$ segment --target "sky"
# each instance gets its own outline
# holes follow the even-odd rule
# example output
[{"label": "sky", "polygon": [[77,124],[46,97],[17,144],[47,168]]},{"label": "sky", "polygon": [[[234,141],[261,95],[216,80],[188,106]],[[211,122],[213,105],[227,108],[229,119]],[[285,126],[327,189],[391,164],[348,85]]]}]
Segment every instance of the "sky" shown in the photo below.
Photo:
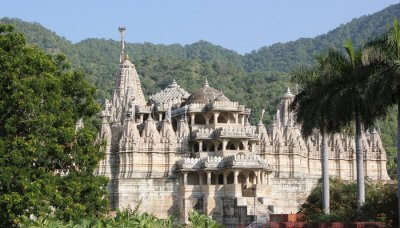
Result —
[{"label": "sky", "polygon": [[3,0],[0,7],[0,17],[9,17],[18,18],[31,22],[37,22],[75,43],[88,38],[119,39],[118,26],[125,25],[127,29],[126,34],[127,42],[141,43],[148,42],[159,44],[170,44],[174,43],[189,44],[200,40],[204,40],[236,51],[243,54],[267,45],[294,40],[304,37],[313,37],[327,32],[342,24],[349,22],[354,18],[380,11],[386,7],[400,2],[400,0],[246,0],[112,0],[67,0],[63,1],[49,0]]}]

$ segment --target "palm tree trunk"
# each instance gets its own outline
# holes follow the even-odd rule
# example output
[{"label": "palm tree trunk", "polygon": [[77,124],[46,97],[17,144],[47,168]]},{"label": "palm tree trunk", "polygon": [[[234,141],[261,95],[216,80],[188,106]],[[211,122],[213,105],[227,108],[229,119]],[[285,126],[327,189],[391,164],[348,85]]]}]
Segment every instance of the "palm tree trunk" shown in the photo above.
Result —
[{"label": "palm tree trunk", "polygon": [[323,210],[324,214],[328,214],[330,213],[330,209],[329,182],[329,167],[328,162],[329,164],[329,159],[327,147],[327,141],[326,134],[324,130],[322,130],[321,133],[322,137],[321,150],[321,157],[322,173],[323,185],[322,183],[323,191]]},{"label": "palm tree trunk", "polygon": [[398,101],[397,108],[398,108],[397,121],[397,182],[398,186],[397,191],[398,197],[398,223],[400,226],[400,101]]},{"label": "palm tree trunk", "polygon": [[361,129],[360,114],[357,110],[355,114],[356,130],[355,144],[356,146],[356,155],[357,175],[357,208],[359,211],[365,202],[365,191],[364,174],[364,170],[363,151],[361,143]]}]

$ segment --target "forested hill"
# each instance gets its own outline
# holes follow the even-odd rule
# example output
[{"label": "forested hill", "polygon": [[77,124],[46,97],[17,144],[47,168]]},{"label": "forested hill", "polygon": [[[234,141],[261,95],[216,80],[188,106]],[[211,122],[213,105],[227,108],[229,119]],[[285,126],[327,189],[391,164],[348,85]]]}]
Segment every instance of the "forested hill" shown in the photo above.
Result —
[{"label": "forested hill", "polygon": [[244,66],[247,71],[263,71],[267,70],[288,72],[294,67],[299,64],[311,64],[314,56],[330,48],[340,48],[343,44],[345,40],[350,38],[358,45],[366,42],[370,39],[378,36],[385,32],[395,17],[400,17],[400,3],[389,7],[379,12],[366,16],[355,19],[348,23],[340,26],[333,30],[325,34],[312,38],[303,38],[292,42],[282,43],[278,43],[268,47],[263,47],[258,50],[245,55],[243,58]]},{"label": "forested hill", "polygon": [[[270,121],[280,97],[284,92],[289,83],[288,73],[300,64],[312,64],[313,56],[331,48],[341,48],[344,40],[351,38],[358,45],[383,33],[392,22],[394,17],[400,17],[400,4],[396,4],[374,14],[358,18],[327,33],[313,38],[303,38],[295,41],[284,43],[278,43],[241,56],[236,52],[202,40],[189,45],[182,45],[178,44],[166,45],[147,43],[127,43],[126,47],[130,58],[136,66],[141,78],[144,91],[147,96],[165,88],[174,78],[182,86],[190,92],[200,87],[206,76],[209,80],[211,85],[221,90],[231,99],[243,103],[252,109],[253,113],[251,121],[255,122],[259,115],[261,109],[266,108],[265,123]],[[98,89],[98,101],[110,96],[118,69],[119,45],[118,41],[102,39],[87,39],[74,44],[37,23],[24,22],[18,19],[2,18],[0,23],[13,24],[17,30],[25,34],[28,42],[50,53],[64,53],[74,66],[83,69],[89,79]],[[383,140],[389,155],[394,153],[394,122],[390,119],[381,122]]]}]

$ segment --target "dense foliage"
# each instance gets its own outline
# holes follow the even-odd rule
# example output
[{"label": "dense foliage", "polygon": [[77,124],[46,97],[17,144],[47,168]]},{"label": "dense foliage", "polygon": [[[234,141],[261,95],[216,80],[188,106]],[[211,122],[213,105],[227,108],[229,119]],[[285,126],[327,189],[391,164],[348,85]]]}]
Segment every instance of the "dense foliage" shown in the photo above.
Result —
[{"label": "dense foliage", "polygon": [[337,221],[341,222],[364,221],[381,221],[386,223],[388,227],[397,227],[397,203],[396,188],[395,184],[371,183],[366,183],[366,202],[362,208],[361,213],[357,213],[357,206],[356,189],[357,187],[355,183],[345,182],[338,179],[331,179],[330,182],[331,208],[331,215],[324,215],[321,213],[322,204],[321,191],[322,185],[321,183],[314,189],[300,209],[300,212],[304,214],[304,220],[311,223],[318,222],[333,222]]},{"label": "dense foliage", "polygon": [[[63,56],[51,56],[33,47],[27,46],[23,35],[13,31],[13,27],[0,24],[0,182],[0,227],[7,227],[17,226],[24,218],[53,214],[59,218],[66,220],[81,216],[97,216],[106,211],[105,188],[106,181],[104,177],[94,176],[94,171],[102,155],[99,151],[99,145],[95,143],[96,137],[96,129],[88,121],[98,112],[99,108],[95,98],[95,88],[89,85],[81,72],[71,71]],[[81,117],[85,120],[87,126],[76,130],[76,123]]]},{"label": "dense foliage", "polygon": [[28,221],[23,224],[22,227],[37,228],[90,228],[117,228],[124,227],[147,228],[181,228],[185,227],[192,228],[220,228],[224,227],[205,215],[194,211],[189,214],[189,223],[185,226],[180,224],[169,217],[165,219],[161,219],[149,214],[139,212],[138,207],[133,210],[127,209],[126,210],[117,212],[116,216],[108,216],[100,218],[82,218],[73,220],[66,222],[53,217],[47,218],[40,218],[35,221]]}]

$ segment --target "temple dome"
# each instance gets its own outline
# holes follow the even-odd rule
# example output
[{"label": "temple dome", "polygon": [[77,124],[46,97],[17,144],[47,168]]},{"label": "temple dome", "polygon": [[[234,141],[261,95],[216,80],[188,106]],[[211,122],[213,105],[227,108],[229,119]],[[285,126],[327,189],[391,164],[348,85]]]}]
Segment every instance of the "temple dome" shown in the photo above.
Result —
[{"label": "temple dome", "polygon": [[190,104],[194,103],[207,104],[214,101],[229,101],[229,99],[220,91],[216,89],[209,86],[207,79],[206,80],[204,86],[200,89],[195,92],[189,97],[188,102]]},{"label": "temple dome", "polygon": [[172,83],[166,88],[158,93],[155,94],[150,97],[150,101],[155,104],[174,104],[182,102],[182,100],[186,100],[190,95],[190,94],[178,85],[174,79]]}]

